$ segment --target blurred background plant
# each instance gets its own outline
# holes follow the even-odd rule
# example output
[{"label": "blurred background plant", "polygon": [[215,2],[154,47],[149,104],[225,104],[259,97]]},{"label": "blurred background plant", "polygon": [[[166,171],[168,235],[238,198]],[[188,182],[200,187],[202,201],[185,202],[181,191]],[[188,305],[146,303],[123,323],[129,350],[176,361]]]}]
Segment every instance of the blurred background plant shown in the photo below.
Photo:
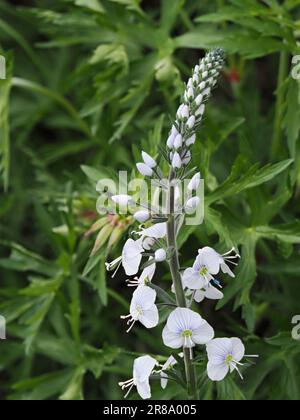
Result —
[{"label": "blurred background plant", "polygon": [[[102,177],[113,177],[116,169],[131,170],[141,148],[152,154],[158,153],[158,143],[165,140],[183,88],[192,67],[207,49],[217,46],[226,49],[228,60],[219,88],[215,93],[195,148],[194,163],[201,171],[206,183],[205,224],[187,228],[180,240],[182,257],[187,263],[193,260],[187,240],[194,248],[214,244],[219,238],[219,249],[233,245],[240,249],[242,257],[236,278],[225,285],[225,298],[217,305],[207,302],[201,308],[207,320],[226,336],[239,336],[246,341],[248,352],[261,354],[258,367],[248,370],[245,382],[233,376],[217,386],[206,379],[204,362],[199,361],[202,399],[300,399],[300,344],[291,338],[292,316],[299,314],[300,234],[299,210],[300,166],[300,81],[291,77],[292,56],[300,55],[300,8],[298,0],[225,0],[196,2],[191,0],[74,0],[0,1],[0,52],[7,59],[7,79],[0,81],[0,171],[1,175],[0,222],[0,314],[7,318],[7,340],[0,342],[0,395],[2,399],[121,399],[117,384],[120,378],[129,377],[134,356],[147,352],[164,361],[167,356],[159,331],[151,332],[136,327],[134,340],[125,334],[119,316],[128,311],[128,291],[122,274],[113,279],[106,276],[104,261],[108,254],[119,256],[119,239],[133,223],[131,219],[96,215],[96,182]],[[186,398],[185,393],[171,384],[163,392],[157,382],[152,397],[164,399]],[[169,276],[161,272],[162,281],[170,282]]]}]

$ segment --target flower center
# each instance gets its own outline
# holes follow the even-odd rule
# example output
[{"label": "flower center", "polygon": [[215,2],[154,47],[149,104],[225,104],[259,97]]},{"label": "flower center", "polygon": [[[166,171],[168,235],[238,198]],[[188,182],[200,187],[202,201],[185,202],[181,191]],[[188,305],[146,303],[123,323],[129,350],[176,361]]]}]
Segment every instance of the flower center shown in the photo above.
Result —
[{"label": "flower center", "polygon": [[143,310],[141,306],[139,305],[136,306],[136,311],[138,315],[142,315],[143,314]]},{"label": "flower center", "polygon": [[202,266],[199,272],[199,273],[201,276],[205,276],[208,272],[208,271],[207,267],[203,266],[203,268]]},{"label": "flower center", "polygon": [[192,331],[190,330],[186,330],[182,332],[182,337],[187,338],[191,338],[192,336]]},{"label": "flower center", "polygon": [[225,360],[226,365],[229,366],[230,366],[230,365],[233,360],[233,356],[230,354],[228,355],[227,356]]}]

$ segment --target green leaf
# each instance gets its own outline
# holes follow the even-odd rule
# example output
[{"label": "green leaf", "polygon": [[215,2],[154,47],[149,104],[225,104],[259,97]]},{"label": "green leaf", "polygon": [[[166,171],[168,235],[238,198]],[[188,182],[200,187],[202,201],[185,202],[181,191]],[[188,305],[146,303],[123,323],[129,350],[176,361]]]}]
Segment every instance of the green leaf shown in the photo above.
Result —
[{"label": "green leaf", "polygon": [[294,244],[300,244],[300,221],[296,221],[291,223],[281,225],[273,226],[259,226],[255,228],[255,231],[262,237],[266,239],[277,239],[284,242]]},{"label": "green leaf", "polygon": [[241,163],[238,159],[233,168],[230,177],[218,188],[206,197],[206,203],[210,204],[223,199],[240,193],[248,189],[256,187],[269,181],[287,169],[293,162],[293,160],[289,159],[275,164],[269,164],[259,169],[258,164],[253,165],[245,174],[241,174],[238,178],[237,176],[242,170]]},{"label": "green leaf", "polygon": [[78,6],[85,7],[94,11],[102,13],[105,11],[102,5],[99,0],[75,0],[75,4]]}]

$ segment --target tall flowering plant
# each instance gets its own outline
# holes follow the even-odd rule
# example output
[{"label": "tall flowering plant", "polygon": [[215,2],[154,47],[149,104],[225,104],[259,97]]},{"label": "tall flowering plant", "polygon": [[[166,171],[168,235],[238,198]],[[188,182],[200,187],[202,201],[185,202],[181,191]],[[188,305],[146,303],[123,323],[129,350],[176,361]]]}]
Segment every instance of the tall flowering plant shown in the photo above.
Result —
[{"label": "tall flowering plant", "polygon": [[[137,169],[143,177],[154,179],[156,183],[166,194],[166,210],[162,216],[151,204],[137,203],[132,196],[124,194],[108,196],[112,201],[122,208],[128,205],[135,206],[134,219],[142,224],[126,242],[121,256],[106,266],[109,271],[117,271],[121,265],[128,277],[128,286],[135,288],[130,305],[129,314],[121,317],[127,324],[127,333],[138,323],[149,329],[156,327],[159,322],[157,299],[163,299],[165,305],[171,308],[168,318],[162,333],[162,339],[165,346],[179,351],[177,357],[171,355],[162,366],[153,357],[146,355],[138,358],[134,361],[133,378],[119,384],[128,394],[134,386],[143,399],[151,398],[150,379],[153,375],[160,375],[162,388],[167,387],[168,377],[175,368],[180,357],[184,360],[186,388],[190,399],[198,399],[197,378],[194,355],[194,347],[205,346],[208,360],[207,369],[208,377],[213,381],[222,381],[227,374],[236,370],[242,378],[241,368],[246,351],[240,338],[215,338],[214,328],[194,310],[194,302],[199,303],[206,299],[218,300],[223,298],[220,284],[216,277],[220,271],[234,278],[232,268],[240,257],[233,249],[222,255],[210,247],[206,247],[196,250],[194,265],[183,270],[180,265],[177,242],[178,235],[184,226],[183,219],[199,205],[200,199],[196,194],[201,180],[200,174],[188,168],[192,158],[192,147],[196,140],[196,133],[204,115],[206,104],[215,86],[224,63],[224,54],[222,50],[217,49],[208,53],[193,70],[192,76],[187,83],[182,103],[179,107],[162,154],[167,161],[170,170],[166,179],[156,160],[147,153],[142,151],[142,162],[137,163]],[[167,261],[172,279],[172,291],[175,295],[175,299],[155,284],[154,278],[157,264]],[[178,184],[182,183],[190,177],[187,187],[188,197],[182,206],[178,204]]]}]

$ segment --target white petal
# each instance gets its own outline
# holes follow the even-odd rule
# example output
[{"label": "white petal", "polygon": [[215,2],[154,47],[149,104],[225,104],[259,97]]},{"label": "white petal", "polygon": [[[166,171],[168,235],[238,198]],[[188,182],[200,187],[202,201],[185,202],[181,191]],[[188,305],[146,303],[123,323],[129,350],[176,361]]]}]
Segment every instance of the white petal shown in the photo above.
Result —
[{"label": "white petal", "polygon": [[202,290],[196,290],[194,297],[194,299],[197,303],[201,303],[205,298],[205,292]]},{"label": "white petal", "polygon": [[159,315],[158,310],[156,305],[153,305],[152,307],[148,309],[143,311],[143,315],[139,317],[139,322],[147,328],[149,329],[153,328],[157,326],[159,321]]},{"label": "white petal", "polygon": [[205,297],[212,300],[219,300],[223,298],[224,296],[224,294],[219,290],[213,286],[211,285],[210,285],[206,288],[205,293]]},{"label": "white petal", "polygon": [[214,331],[212,327],[208,324],[208,322],[202,319],[201,322],[201,326],[195,329],[193,329],[193,333],[192,338],[193,342],[197,344],[206,344],[210,342],[214,337]]},{"label": "white petal", "polygon": [[167,325],[169,330],[180,334],[186,330],[190,330],[197,327],[201,325],[201,321],[202,319],[200,315],[187,308],[176,308],[169,316],[167,321]]},{"label": "white petal", "polygon": [[150,219],[150,214],[149,212],[145,210],[143,210],[136,212],[133,217],[133,218],[141,223],[145,222]]},{"label": "white petal", "polygon": [[154,168],[157,166],[156,162],[150,155],[143,151],[142,152],[142,157],[145,164],[149,167],[153,169]]},{"label": "white petal", "polygon": [[233,278],[235,278],[235,274],[231,271],[230,267],[224,262],[225,263],[221,263],[221,269],[224,274],[227,274]]},{"label": "white petal", "polygon": [[208,362],[207,369],[207,373],[209,378],[213,381],[221,381],[225,378],[229,371],[229,369],[227,365],[225,363],[217,365],[213,364],[210,362]]},{"label": "white petal", "polygon": [[192,268],[189,268],[184,271],[182,278],[183,285],[188,288],[193,290],[197,290],[203,288],[205,284],[203,277],[196,271]]},{"label": "white petal", "polygon": [[167,256],[166,251],[163,249],[158,249],[155,253],[155,261],[158,262],[162,262],[166,260]]},{"label": "white petal", "polygon": [[136,166],[138,170],[142,176],[152,176],[153,174],[153,170],[148,166],[144,163],[137,163]]},{"label": "white petal", "polygon": [[232,354],[232,343],[230,339],[228,338],[216,338],[207,344],[206,348],[208,356],[209,361],[214,364],[220,364],[225,362],[227,356],[231,354]]},{"label": "white petal", "polygon": [[131,239],[128,239],[124,246],[122,256],[122,264],[127,275],[130,276],[137,274],[142,259],[142,255],[141,254],[143,251],[140,241],[135,241]]},{"label": "white petal", "polygon": [[148,355],[144,356],[142,356],[134,360],[133,373],[133,377],[136,383],[137,382],[143,382],[148,380],[154,368],[157,364],[157,362],[155,359]]},{"label": "white petal", "polygon": [[242,360],[245,354],[245,349],[244,345],[240,339],[238,338],[231,338],[232,348],[232,354],[234,361],[239,362]]},{"label": "white petal", "polygon": [[163,222],[165,223],[159,223],[152,226],[150,228],[144,229],[140,233],[141,236],[152,237],[150,238],[160,239],[164,238],[167,234],[167,223]]},{"label": "white petal", "polygon": [[149,380],[147,381],[141,382],[137,382],[136,387],[137,387],[137,391],[141,398],[143,399],[147,399],[151,398],[151,390],[149,382]]},{"label": "white petal", "polygon": [[164,343],[166,346],[174,349],[178,349],[183,346],[184,340],[180,333],[176,333],[169,330],[167,325],[163,328],[162,337]]},{"label": "white petal", "polygon": [[[152,278],[153,279],[156,269],[156,264],[154,263],[144,269],[141,274],[139,278],[139,283],[144,284],[145,281],[147,280],[151,282]],[[151,257],[149,260],[150,260],[153,258]]]},{"label": "white petal", "polygon": [[201,256],[202,264],[206,266],[209,271],[210,274],[214,274],[214,275],[218,273],[220,269],[221,258],[219,254],[213,249],[209,247],[206,247],[198,251],[199,252],[199,256]]},{"label": "white petal", "polygon": [[115,195],[111,197],[112,201],[113,201],[117,204],[124,206],[128,205],[128,204],[132,198],[131,196],[123,194],[119,195]]},{"label": "white petal", "polygon": [[143,311],[150,309],[154,304],[156,300],[156,291],[148,286],[147,286],[142,285],[137,288],[133,294],[131,304],[131,309],[135,310],[137,305],[140,306]]}]

